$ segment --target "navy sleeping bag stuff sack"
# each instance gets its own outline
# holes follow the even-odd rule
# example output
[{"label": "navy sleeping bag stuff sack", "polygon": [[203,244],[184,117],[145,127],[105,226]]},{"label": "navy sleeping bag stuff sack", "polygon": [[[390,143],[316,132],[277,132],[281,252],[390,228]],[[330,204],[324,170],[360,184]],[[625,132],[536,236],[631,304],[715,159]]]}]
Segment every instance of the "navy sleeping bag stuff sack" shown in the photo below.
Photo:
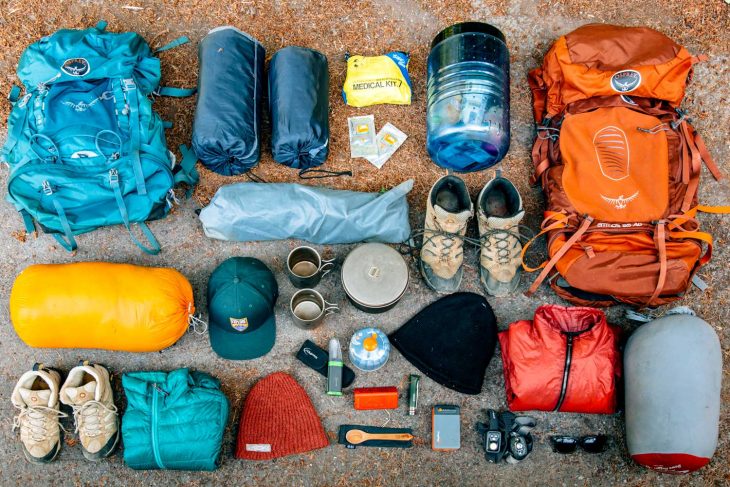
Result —
[{"label": "navy sleeping bag stuff sack", "polygon": [[312,178],[351,174],[350,172],[339,173],[314,168],[323,164],[328,156],[329,132],[329,86],[328,63],[325,55],[315,50],[296,46],[290,46],[277,51],[272,58],[269,67],[268,85],[269,93],[269,107],[272,130],[271,147],[274,160],[279,163],[300,170],[300,178]]},{"label": "navy sleeping bag stuff sack", "polygon": [[263,87],[265,82],[264,75],[265,50],[257,40],[233,27],[228,26],[213,29],[201,41],[199,47],[199,74],[197,103],[193,126],[192,147],[200,161],[210,170],[223,175],[235,175],[244,173],[256,166],[260,157],[260,128]]}]

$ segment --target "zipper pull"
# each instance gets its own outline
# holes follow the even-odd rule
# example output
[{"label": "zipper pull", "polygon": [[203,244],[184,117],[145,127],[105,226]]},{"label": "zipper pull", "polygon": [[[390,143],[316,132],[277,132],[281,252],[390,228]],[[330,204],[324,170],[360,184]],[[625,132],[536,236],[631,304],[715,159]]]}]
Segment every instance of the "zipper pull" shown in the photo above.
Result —
[{"label": "zipper pull", "polygon": [[169,396],[169,393],[163,390],[157,383],[153,383],[153,388],[160,393],[167,397]]}]

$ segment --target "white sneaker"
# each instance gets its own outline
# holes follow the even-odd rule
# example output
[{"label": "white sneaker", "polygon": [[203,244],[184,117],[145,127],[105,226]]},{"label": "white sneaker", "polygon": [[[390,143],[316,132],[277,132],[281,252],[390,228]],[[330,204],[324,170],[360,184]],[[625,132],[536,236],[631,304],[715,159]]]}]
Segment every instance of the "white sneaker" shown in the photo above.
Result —
[{"label": "white sneaker", "polygon": [[18,381],[11,395],[11,402],[20,411],[14,419],[13,429],[19,429],[22,448],[25,458],[32,463],[44,464],[52,462],[60,451],[62,435],[62,429],[58,419],[68,416],[59,410],[59,391],[61,376],[58,371],[45,367],[41,364],[35,364],[33,370],[25,372]]},{"label": "white sneaker", "polygon": [[60,400],[63,404],[70,405],[73,409],[75,425],[81,443],[84,456],[89,460],[96,461],[111,455],[117,446],[119,438],[119,425],[117,409],[113,399],[113,391],[110,381],[110,375],[107,369],[101,365],[85,362],[72,369],[60,391]]}]

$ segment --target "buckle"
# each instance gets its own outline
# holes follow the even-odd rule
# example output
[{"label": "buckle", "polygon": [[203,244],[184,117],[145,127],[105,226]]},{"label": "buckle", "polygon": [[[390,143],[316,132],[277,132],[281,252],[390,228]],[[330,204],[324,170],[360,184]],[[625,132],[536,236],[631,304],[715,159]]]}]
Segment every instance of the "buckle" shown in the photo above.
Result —
[{"label": "buckle", "polygon": [[115,184],[113,183],[118,183],[119,179],[118,170],[114,168],[109,170],[109,179],[110,183]]},{"label": "buckle", "polygon": [[127,78],[122,80],[122,87],[123,91],[132,91],[136,89],[136,85],[135,81],[131,78]]},{"label": "buckle", "polygon": [[30,100],[32,96],[32,93],[26,93],[19,101],[17,105],[19,108],[23,108],[27,105]]},{"label": "buckle", "polygon": [[53,191],[49,181],[45,180],[42,184],[42,190],[45,195],[49,196],[53,194]]},{"label": "buckle", "polygon": [[676,112],[679,116],[679,118],[675,121],[670,122],[670,126],[671,126],[673,130],[677,130],[683,121],[687,120],[687,122],[692,122],[690,121],[692,120],[687,117],[687,110],[686,110],[678,108],[674,110],[676,111]]}]

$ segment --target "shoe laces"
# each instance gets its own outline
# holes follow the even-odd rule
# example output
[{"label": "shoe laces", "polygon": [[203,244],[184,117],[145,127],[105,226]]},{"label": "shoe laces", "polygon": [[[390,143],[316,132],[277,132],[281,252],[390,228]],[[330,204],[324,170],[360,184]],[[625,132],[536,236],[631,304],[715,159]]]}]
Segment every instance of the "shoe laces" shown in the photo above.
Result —
[{"label": "shoe laces", "polygon": [[[502,229],[489,229],[482,234],[479,239],[480,245],[483,244],[491,251],[494,243],[494,247],[496,247],[497,259],[498,264],[508,264],[512,258],[512,251],[520,241],[527,241],[530,237],[521,231],[527,230],[528,234],[532,232],[529,228],[521,225],[514,225],[514,226]],[[486,255],[484,256],[491,260],[495,260]]]},{"label": "shoe laces", "polygon": [[57,422],[61,429],[64,429],[60,423],[60,419],[69,416],[57,409],[41,405],[36,406],[14,406],[21,411],[14,417],[13,424],[13,431],[20,428],[26,427],[30,434],[32,440],[36,442],[42,442],[48,438],[47,421]]},{"label": "shoe laces", "polygon": [[101,402],[94,400],[90,400],[79,406],[73,406],[73,414],[76,427],[74,431],[88,437],[95,437],[103,433],[102,429],[106,426],[103,422],[103,417],[112,414],[117,415],[117,409],[115,405],[108,406]]},{"label": "shoe laces", "polygon": [[[460,233],[466,229],[468,222],[467,220],[458,228],[456,232],[449,232],[444,230],[436,217],[434,217],[433,222],[435,226],[435,230],[429,229],[424,229],[414,233],[411,238],[421,235],[423,236],[423,241],[420,248],[424,247],[429,243],[436,247],[440,247],[440,253],[439,258],[442,262],[449,260],[452,248],[455,248],[457,251],[463,247],[466,237]],[[434,239],[438,237],[442,238],[439,246]]]}]

